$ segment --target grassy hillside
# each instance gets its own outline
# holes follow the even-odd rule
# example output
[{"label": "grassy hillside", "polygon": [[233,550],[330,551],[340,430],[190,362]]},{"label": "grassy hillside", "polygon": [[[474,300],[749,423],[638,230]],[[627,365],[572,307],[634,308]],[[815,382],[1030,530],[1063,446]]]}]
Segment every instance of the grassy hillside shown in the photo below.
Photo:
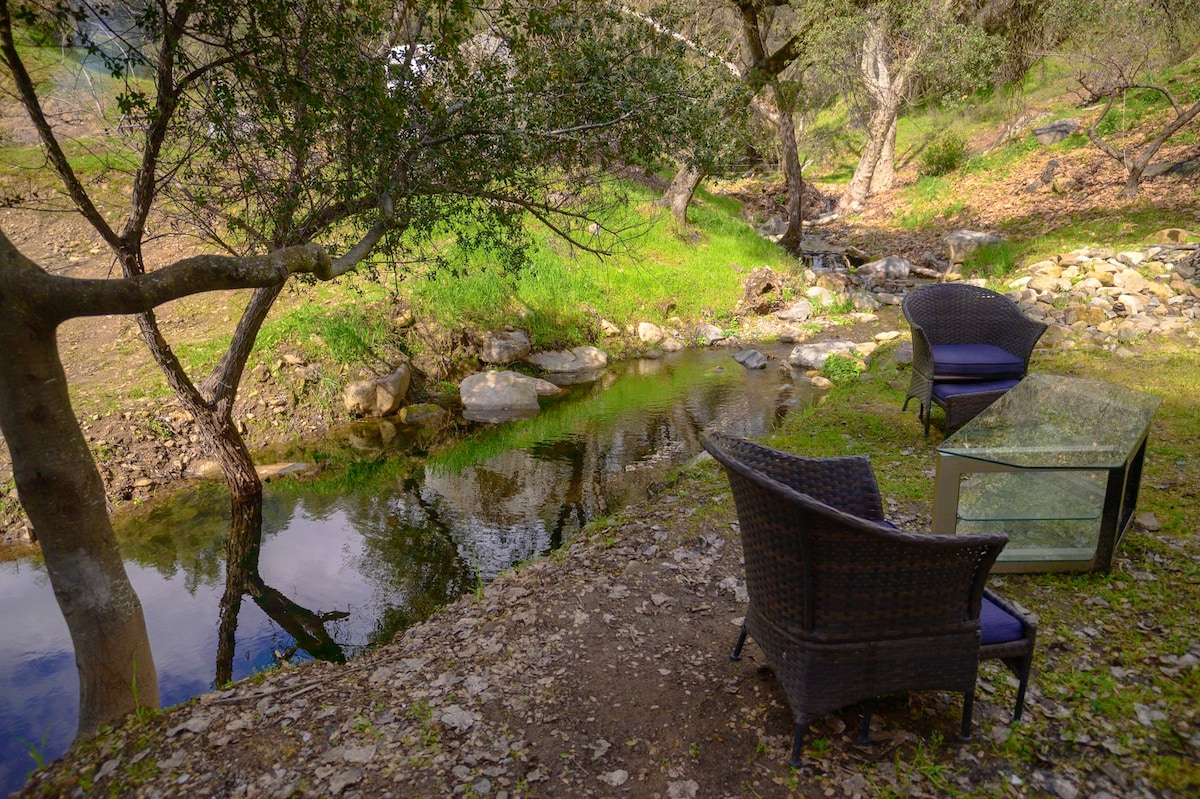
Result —
[{"label": "grassy hillside", "polygon": [[[891,245],[902,250],[907,236],[926,246],[951,229],[965,227],[987,230],[1008,238],[1012,246],[991,256],[1006,265],[1028,263],[1057,252],[1090,246],[1125,248],[1140,244],[1148,233],[1171,226],[1200,231],[1200,176],[1145,179],[1138,199],[1129,202],[1119,198],[1126,174],[1120,164],[1098,151],[1084,132],[1102,110],[1102,104],[1080,107],[1079,85],[1071,65],[1051,59],[1035,66],[1019,90],[962,98],[952,103],[911,109],[899,121],[896,147],[898,180],[894,189],[873,199],[865,212],[838,227],[833,237],[877,252]],[[1136,156],[1174,114],[1164,94],[1137,89],[1118,101],[1098,129],[1116,147]],[[809,177],[830,194],[839,193],[852,174],[863,140],[860,134],[845,132],[849,117],[844,110],[827,112],[810,128],[812,137],[842,146],[823,150],[816,140],[806,146],[824,155]],[[1200,99],[1200,58],[1193,58],[1148,79],[1169,88],[1183,107]],[[1153,162],[1172,162],[1200,159],[1200,122],[1194,121],[1164,144]],[[1032,134],[1033,127],[1064,118],[1079,120],[1080,130],[1055,145],[1039,146]],[[963,142],[962,156],[954,169],[932,176],[927,161],[930,151],[949,140]],[[1051,169],[1058,182],[1030,188]]]}]

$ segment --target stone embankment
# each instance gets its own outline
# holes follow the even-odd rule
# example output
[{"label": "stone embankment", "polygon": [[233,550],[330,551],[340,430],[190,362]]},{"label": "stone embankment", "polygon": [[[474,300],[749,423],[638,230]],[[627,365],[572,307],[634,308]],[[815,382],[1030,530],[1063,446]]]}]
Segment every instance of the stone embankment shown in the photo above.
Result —
[{"label": "stone embankment", "polygon": [[1029,266],[1029,274],[1009,283],[1015,298],[1026,313],[1051,325],[1049,344],[1061,343],[1068,346],[1088,343],[1128,353],[1127,345],[1152,334],[1194,334],[1200,322],[1200,287],[1197,283],[1197,273],[1200,268],[1200,250],[1194,247],[1151,247],[1145,250],[1114,253],[1103,251],[1079,251]]},{"label": "stone embankment", "polygon": [[[1200,244],[1151,245],[1143,249],[1118,252],[1104,249],[1078,250],[1031,264],[996,288],[1007,292],[1029,316],[1050,325],[1039,346],[1098,346],[1124,354],[1132,353],[1128,347],[1140,339],[1157,334],[1182,334],[1195,337],[1200,329]],[[897,280],[837,270],[809,270],[807,295],[822,306],[848,301],[861,311],[872,311],[884,305],[899,305],[906,290],[924,281],[912,280],[907,273]],[[796,305],[810,305],[811,299],[803,299],[774,315],[781,319],[796,319]],[[951,270],[947,270],[944,280],[962,280]],[[775,325],[777,333],[790,325],[784,323]],[[985,280],[971,279],[982,286]]]}]

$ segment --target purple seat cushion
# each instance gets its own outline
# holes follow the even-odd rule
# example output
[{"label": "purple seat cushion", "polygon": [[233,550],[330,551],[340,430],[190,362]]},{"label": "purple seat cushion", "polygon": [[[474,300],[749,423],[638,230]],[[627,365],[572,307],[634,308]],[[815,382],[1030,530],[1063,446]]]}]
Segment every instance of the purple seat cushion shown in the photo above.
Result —
[{"label": "purple seat cushion", "polygon": [[934,380],[957,379],[974,380],[985,379],[1020,378],[1024,375],[1025,363],[1023,359],[997,346],[986,344],[944,344],[931,346],[934,363]]},{"label": "purple seat cushion", "polygon": [[1003,393],[1016,386],[1020,380],[1014,379],[1007,379],[976,382],[944,383],[935,384],[932,390],[932,395],[943,402],[954,396],[982,393]]},{"label": "purple seat cushion", "polygon": [[980,617],[982,636],[981,644],[985,646],[1021,640],[1023,636],[1021,621],[1016,617],[993,602],[985,596],[982,601]]}]

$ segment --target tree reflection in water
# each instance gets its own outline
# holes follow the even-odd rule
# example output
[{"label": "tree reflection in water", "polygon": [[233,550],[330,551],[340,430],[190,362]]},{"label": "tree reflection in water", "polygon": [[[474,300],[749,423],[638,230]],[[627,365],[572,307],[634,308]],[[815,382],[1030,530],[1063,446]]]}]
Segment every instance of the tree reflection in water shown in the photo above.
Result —
[{"label": "tree reflection in water", "polygon": [[325,622],[348,617],[350,613],[343,611],[319,613],[304,608],[264,582],[259,572],[262,528],[262,499],[257,501],[233,502],[231,525],[227,548],[226,585],[220,604],[215,684],[220,687],[232,681],[238,617],[243,598],[249,595],[260,609],[295,640],[291,651],[282,655],[285,660],[301,648],[314,658],[339,663],[346,662],[346,654],[325,628]]}]

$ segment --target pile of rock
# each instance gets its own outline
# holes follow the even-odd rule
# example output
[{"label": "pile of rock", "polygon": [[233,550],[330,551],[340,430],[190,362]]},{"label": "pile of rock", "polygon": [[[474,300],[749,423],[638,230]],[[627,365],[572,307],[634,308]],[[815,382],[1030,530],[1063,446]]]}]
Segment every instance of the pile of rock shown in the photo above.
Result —
[{"label": "pile of rock", "polygon": [[1010,294],[1027,314],[1050,325],[1044,344],[1072,346],[1085,342],[1119,351],[1125,344],[1152,334],[1184,334],[1195,338],[1200,321],[1200,288],[1197,284],[1197,272],[1200,267],[1200,249],[1178,246],[1153,246],[1135,251],[1079,250],[1030,265],[1025,275],[1009,283]]}]

